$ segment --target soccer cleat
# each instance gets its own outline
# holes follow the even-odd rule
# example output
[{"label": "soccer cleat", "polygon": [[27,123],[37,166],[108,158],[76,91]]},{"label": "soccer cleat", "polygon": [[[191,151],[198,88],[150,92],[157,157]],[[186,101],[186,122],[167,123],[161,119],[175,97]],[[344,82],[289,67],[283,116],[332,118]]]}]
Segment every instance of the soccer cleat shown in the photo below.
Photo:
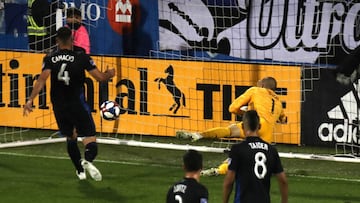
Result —
[{"label": "soccer cleat", "polygon": [[191,137],[189,132],[180,130],[178,131],[176,131],[176,137],[180,139],[190,139]]},{"label": "soccer cleat", "polygon": [[76,171],[76,174],[80,180],[85,180],[86,179],[86,175],[85,171],[81,172]]},{"label": "soccer cleat", "polygon": [[209,168],[211,169],[202,170],[200,173],[201,176],[217,176],[219,175],[218,170],[217,168]]},{"label": "soccer cleat", "polygon": [[193,142],[194,142],[202,138],[202,136],[198,133],[191,133],[191,138]]},{"label": "soccer cleat", "polygon": [[181,131],[176,131],[176,137],[182,139],[190,139],[194,142],[202,138],[202,136],[198,133],[193,133],[185,131],[183,131],[179,130]]},{"label": "soccer cleat", "polygon": [[100,181],[102,180],[102,176],[100,172],[92,163],[85,160],[83,160],[82,159],[81,164],[83,167],[95,181]]}]

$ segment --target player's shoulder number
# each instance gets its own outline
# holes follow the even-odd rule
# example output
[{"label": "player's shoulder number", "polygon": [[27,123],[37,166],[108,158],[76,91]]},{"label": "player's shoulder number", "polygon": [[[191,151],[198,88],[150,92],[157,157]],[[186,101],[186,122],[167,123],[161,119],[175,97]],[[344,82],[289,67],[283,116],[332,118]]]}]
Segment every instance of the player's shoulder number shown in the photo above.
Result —
[{"label": "player's shoulder number", "polygon": [[[181,196],[179,195],[175,195],[175,200],[179,203],[183,203],[183,200]],[[200,201],[200,203],[207,203],[208,202],[206,198],[201,198]]]}]

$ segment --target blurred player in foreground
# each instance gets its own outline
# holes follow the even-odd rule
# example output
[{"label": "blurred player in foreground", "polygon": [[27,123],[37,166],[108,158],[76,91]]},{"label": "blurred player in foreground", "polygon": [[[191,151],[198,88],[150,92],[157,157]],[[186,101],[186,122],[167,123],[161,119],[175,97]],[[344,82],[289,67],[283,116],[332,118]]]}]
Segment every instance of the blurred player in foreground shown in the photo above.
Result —
[{"label": "blurred player in foreground", "polygon": [[[241,95],[237,97],[229,107],[229,112],[238,115],[242,115],[247,110],[255,110],[259,113],[261,127],[259,131],[259,136],[268,143],[273,143],[273,130],[276,123],[287,123],[287,118],[283,111],[282,104],[278,96],[275,92],[277,85],[276,79],[272,77],[266,77],[257,82],[257,86],[252,87],[247,90]],[[242,129],[242,122],[239,122],[226,127],[222,127],[212,128],[200,133],[195,132],[177,131],[176,136],[180,138],[189,139],[189,138],[195,141],[202,138],[237,138],[244,139],[245,135]],[[201,174],[208,175],[226,174],[227,169],[227,160],[217,168],[213,168],[208,170],[204,170]]]},{"label": "blurred player in foreground", "polygon": [[[100,73],[90,56],[81,51],[79,52],[73,50],[73,43],[71,30],[67,27],[63,27],[58,29],[56,38],[58,46],[58,50],[44,57],[42,71],[34,86],[26,104],[24,106],[24,116],[27,116],[32,110],[34,99],[44,87],[48,78],[51,74],[51,100],[56,120],[61,134],[67,137],[67,151],[76,169],[76,174],[80,180],[86,179],[85,169],[95,181],[102,181],[102,176],[100,172],[92,163],[97,155],[98,149],[96,141],[96,131],[94,122],[89,108],[86,103],[84,93],[85,70],[98,81],[107,81],[115,75],[115,69],[110,69]],[[84,136],[83,143],[85,146],[85,160],[82,160],[79,148],[77,144],[77,134]],[[76,128],[77,133],[73,133],[73,128]]]},{"label": "blurred player in foreground", "polygon": [[193,150],[189,150],[184,154],[183,159],[183,168],[185,172],[184,178],[169,188],[167,195],[166,202],[169,203],[196,203],[194,202],[201,203],[208,203],[208,191],[206,187],[199,183],[200,176],[200,172],[202,169],[202,161],[203,163],[202,155],[197,151]]},{"label": "blurred player in foreground", "polygon": [[243,114],[243,123],[242,127],[246,138],[242,143],[234,144],[231,148],[229,156],[229,165],[227,174],[225,176],[223,184],[223,203],[228,203],[231,192],[235,183],[236,185],[234,202],[249,203],[257,202],[270,203],[270,179],[273,173],[277,178],[281,195],[281,203],[288,203],[288,182],[280,160],[279,155],[275,147],[266,142],[259,137],[260,119],[256,111],[250,110]]}]

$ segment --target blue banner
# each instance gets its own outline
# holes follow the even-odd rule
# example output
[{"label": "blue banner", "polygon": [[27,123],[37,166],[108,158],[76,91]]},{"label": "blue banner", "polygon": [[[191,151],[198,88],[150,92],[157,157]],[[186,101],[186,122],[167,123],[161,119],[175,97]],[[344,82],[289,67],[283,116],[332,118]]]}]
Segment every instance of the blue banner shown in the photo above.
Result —
[{"label": "blue banner", "polygon": [[26,19],[27,9],[27,0],[14,0],[12,1],[4,1],[6,2],[1,1],[0,4],[0,48],[9,49],[27,49],[27,29],[26,27],[27,23]]},{"label": "blue banner", "polygon": [[[83,24],[88,30],[90,41],[91,54],[98,55],[113,55],[118,56],[122,55],[135,56],[149,56],[150,50],[154,50],[158,41],[158,23],[157,0],[132,0],[118,1],[114,0],[102,1],[91,0],[89,1],[67,1],[63,2],[64,6],[63,12],[69,7],[76,7],[82,11]],[[17,49],[28,51],[29,49],[27,31],[27,0],[15,0],[10,3],[0,3],[0,49],[8,49],[12,50]],[[63,13],[62,23],[65,24],[65,11]],[[54,24],[57,22],[50,22]]]},{"label": "blue banner", "polygon": [[[89,2],[80,4],[80,9],[84,12],[83,22],[87,27],[89,32],[91,45],[91,53],[94,54],[108,55],[147,56],[149,55],[150,50],[154,50],[158,41],[158,25],[157,4],[157,0],[132,0],[123,1],[110,0],[104,1],[104,5],[99,5],[99,1]],[[74,6],[71,2],[66,6]]]}]

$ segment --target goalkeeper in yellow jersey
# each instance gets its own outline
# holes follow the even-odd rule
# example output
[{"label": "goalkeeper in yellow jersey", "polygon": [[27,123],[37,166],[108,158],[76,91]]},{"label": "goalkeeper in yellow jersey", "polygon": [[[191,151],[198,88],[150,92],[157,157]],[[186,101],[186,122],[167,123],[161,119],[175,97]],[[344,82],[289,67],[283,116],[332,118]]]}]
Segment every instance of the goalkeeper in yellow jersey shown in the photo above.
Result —
[{"label": "goalkeeper in yellow jersey", "polygon": [[[287,118],[283,111],[282,104],[278,96],[275,92],[277,85],[277,81],[272,77],[265,77],[258,82],[257,86],[252,87],[247,90],[241,95],[235,99],[229,107],[229,111],[234,114],[240,115],[246,111],[245,107],[247,106],[247,110],[256,110],[260,118],[260,125],[259,136],[265,141],[269,143],[273,143],[273,130],[276,122],[283,123],[287,123]],[[177,131],[175,135],[179,138],[189,138],[195,141],[202,138],[245,138],[241,122],[225,127],[220,127],[212,128],[200,133],[195,133],[183,131]],[[210,173],[221,174],[225,174],[227,170],[227,160],[216,169],[212,169]],[[205,171],[202,173],[206,173],[206,169]]]}]

